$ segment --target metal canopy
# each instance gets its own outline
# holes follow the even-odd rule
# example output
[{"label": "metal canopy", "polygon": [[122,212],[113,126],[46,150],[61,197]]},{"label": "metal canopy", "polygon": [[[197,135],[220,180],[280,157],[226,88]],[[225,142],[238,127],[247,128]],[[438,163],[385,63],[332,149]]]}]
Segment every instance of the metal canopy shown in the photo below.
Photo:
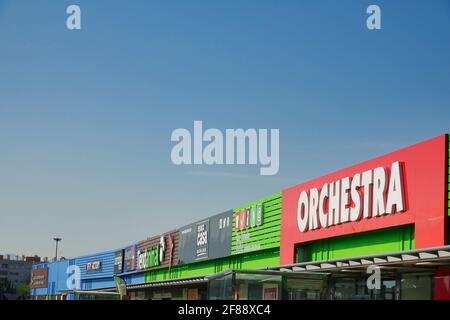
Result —
[{"label": "metal canopy", "polygon": [[127,286],[127,290],[139,289],[156,287],[169,286],[185,285],[203,283],[208,281],[207,277],[205,276],[200,276],[198,277],[182,278],[170,280],[153,282],[149,282],[144,284],[134,285],[129,285]]},{"label": "metal canopy", "polygon": [[[353,271],[358,272],[358,269],[366,268],[371,265],[381,266],[387,269],[415,268],[413,270],[430,270],[430,267],[434,267],[442,265],[450,265],[450,246],[446,246],[429,248],[372,255],[354,257],[342,259],[335,259],[284,265],[263,268],[250,270],[235,270],[231,269],[211,275],[207,275],[167,280],[151,282],[134,285],[127,285],[128,290],[158,287],[186,285],[204,283],[214,279],[223,277],[234,272],[239,273],[244,273],[274,275],[289,275],[302,277],[323,275],[327,272],[329,273],[345,271]],[[114,287],[91,290],[86,290],[86,292],[94,292],[100,290],[105,292],[112,291],[116,291]]]},{"label": "metal canopy", "polygon": [[[229,269],[224,271],[209,275],[198,276],[167,280],[150,282],[145,283],[141,284],[131,285],[127,285],[127,290],[135,290],[140,289],[162,287],[173,286],[188,285],[193,284],[206,283],[209,281],[222,278],[233,273],[245,274],[268,275],[284,275],[288,274],[294,277],[304,279],[318,278],[322,278],[327,275],[323,273],[319,273],[309,272],[307,274],[297,275],[290,272],[292,270],[272,270],[250,269]],[[89,292],[92,293],[97,292],[100,290],[104,292],[113,292],[117,290],[113,287],[104,288],[90,289],[83,291],[87,293]],[[69,292],[74,292],[70,290]]]},{"label": "metal canopy", "polygon": [[450,245],[448,246],[436,247],[388,253],[347,258],[326,260],[309,262],[269,267],[261,270],[276,270],[288,272],[294,272],[298,273],[305,272],[338,271],[344,269],[361,269],[371,265],[401,267],[429,267],[441,264],[450,264]]},{"label": "metal canopy", "polygon": [[[143,284],[135,285],[127,285],[128,290],[148,288],[158,287],[186,285],[192,284],[205,283],[212,280],[222,278],[233,273],[247,274],[266,275],[283,275],[287,273],[286,271],[282,270],[263,270],[259,269],[253,270],[242,269],[238,270],[234,269],[229,269],[224,271],[210,275],[199,276],[187,278],[183,278],[164,281],[151,282]],[[310,273],[303,275],[298,275],[297,278],[304,278],[319,277],[321,278],[325,275],[322,273]]]},{"label": "metal canopy", "polygon": [[[155,287],[168,286],[185,285],[208,282],[207,276],[199,276],[197,277],[181,278],[177,279],[162,281],[157,281],[134,285],[127,285],[127,290],[139,289]],[[115,292],[117,288],[113,287],[104,287],[106,288],[87,289],[82,292],[89,293],[95,293],[100,291],[107,292]],[[66,290],[61,292],[71,293],[75,291],[72,290]]]}]

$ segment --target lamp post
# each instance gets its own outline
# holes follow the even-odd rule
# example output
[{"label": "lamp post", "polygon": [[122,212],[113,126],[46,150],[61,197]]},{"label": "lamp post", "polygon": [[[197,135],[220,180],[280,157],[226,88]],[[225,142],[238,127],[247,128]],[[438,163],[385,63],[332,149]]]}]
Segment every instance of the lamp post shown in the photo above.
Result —
[{"label": "lamp post", "polygon": [[52,239],[56,242],[56,246],[55,261],[59,260],[58,259],[58,243],[63,239],[61,238],[56,237]]}]

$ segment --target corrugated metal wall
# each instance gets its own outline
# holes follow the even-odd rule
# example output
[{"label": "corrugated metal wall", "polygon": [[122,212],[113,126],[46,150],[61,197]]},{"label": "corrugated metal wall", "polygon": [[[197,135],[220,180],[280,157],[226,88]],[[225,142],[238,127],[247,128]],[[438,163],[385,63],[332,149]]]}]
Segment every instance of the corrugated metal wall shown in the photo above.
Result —
[{"label": "corrugated metal wall", "polygon": [[53,295],[57,294],[60,290],[67,290],[67,280],[68,276],[66,272],[69,265],[69,260],[60,261],[49,263],[45,263],[37,264],[33,265],[33,269],[48,268],[48,279],[47,288],[42,288],[32,289],[31,292],[32,295]]},{"label": "corrugated metal wall", "polygon": [[[270,249],[280,247],[281,198],[281,192],[257,201],[249,203],[243,206],[233,209],[233,223],[232,246],[232,255],[246,252]],[[263,204],[263,221],[262,225],[248,228],[238,231],[234,228],[236,221],[236,212],[259,204]]]},{"label": "corrugated metal wall", "polygon": [[175,266],[169,270],[168,268],[149,271],[145,273],[145,282],[159,281],[163,280],[213,274],[230,269],[253,269],[279,265],[279,261],[280,253],[279,248],[275,248],[267,250],[250,252],[250,253],[238,255],[233,255],[228,257],[203,261],[199,262]]},{"label": "corrugated metal wall", "polygon": [[[113,277],[114,273],[114,255],[116,250],[111,251],[99,253],[79,257],[75,259],[75,264],[80,268],[81,276],[81,280],[102,278],[105,277]],[[99,270],[87,271],[87,263],[97,262],[98,260],[101,264]]]},{"label": "corrugated metal wall", "polygon": [[[146,252],[147,249],[155,248],[160,242],[161,237],[164,237],[165,248],[164,255],[164,259],[158,266],[152,267],[152,269],[169,267],[171,265],[173,266],[178,264],[179,260],[179,241],[180,239],[178,230],[172,230],[172,231],[165,233],[161,235],[150,237],[145,240],[140,241],[138,244],[138,251],[142,252]],[[171,236],[173,243],[173,249],[172,256],[170,253],[170,247],[169,243],[170,243],[169,239]],[[144,268],[138,271],[145,271]]]},{"label": "corrugated metal wall", "polygon": [[414,249],[414,225],[404,225],[406,226],[395,227],[366,232],[331,238],[323,239],[304,244],[300,246],[301,250],[297,252],[296,262],[318,261],[331,259],[346,258],[357,256],[401,251]]},{"label": "corrugated metal wall", "polygon": [[[90,255],[82,256],[75,259],[75,264],[80,268],[81,280],[81,289],[84,290],[112,287],[114,286],[114,255],[117,250],[112,250],[114,251],[109,251]],[[94,262],[100,262],[100,268],[97,270],[88,271],[87,268],[88,263],[92,263]]]}]

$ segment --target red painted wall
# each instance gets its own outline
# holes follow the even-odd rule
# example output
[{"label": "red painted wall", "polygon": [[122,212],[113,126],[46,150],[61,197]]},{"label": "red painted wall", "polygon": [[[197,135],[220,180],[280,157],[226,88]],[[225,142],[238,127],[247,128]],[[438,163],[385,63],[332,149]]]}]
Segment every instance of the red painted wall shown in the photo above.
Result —
[{"label": "red painted wall", "polygon": [[[287,264],[294,263],[294,248],[295,244],[326,238],[413,223],[415,227],[415,248],[422,248],[446,245],[446,183],[445,168],[447,160],[446,135],[442,135],[437,137],[399,150],[298,185],[282,191],[282,199],[280,264]],[[303,233],[299,231],[297,220],[297,211],[299,195],[303,190],[308,191],[312,188],[321,188],[326,183],[330,183],[346,177],[382,166],[389,170],[392,163],[398,161],[402,162],[403,166],[406,206],[406,211],[399,213],[366,219],[309,231]]]},{"label": "red painted wall", "polygon": [[435,280],[434,289],[434,300],[450,300],[450,269],[448,270],[441,270],[437,271],[436,270],[434,282]]}]

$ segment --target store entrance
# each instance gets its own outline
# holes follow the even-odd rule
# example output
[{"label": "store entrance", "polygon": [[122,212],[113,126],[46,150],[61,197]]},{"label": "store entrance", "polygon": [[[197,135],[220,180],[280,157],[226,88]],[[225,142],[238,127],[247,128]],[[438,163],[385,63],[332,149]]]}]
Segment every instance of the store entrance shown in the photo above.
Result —
[{"label": "store entrance", "polygon": [[296,300],[315,300],[324,299],[326,295],[328,275],[321,273],[308,273],[304,274],[280,272],[263,270],[229,270],[212,278],[209,280],[208,295],[208,299],[214,300],[218,299],[223,300],[279,300],[283,299]]},{"label": "store entrance", "polygon": [[330,281],[330,289],[331,299],[336,300],[399,300],[400,284],[400,280],[394,276],[387,276],[382,278],[379,284],[379,288],[371,288],[374,283],[368,283],[367,279],[361,274],[349,276],[348,275],[342,276],[335,276]]},{"label": "store entrance", "polygon": [[207,288],[206,284],[196,284],[198,285],[174,286],[147,288],[139,289],[131,291],[130,294],[131,300],[203,300],[207,299]]}]

